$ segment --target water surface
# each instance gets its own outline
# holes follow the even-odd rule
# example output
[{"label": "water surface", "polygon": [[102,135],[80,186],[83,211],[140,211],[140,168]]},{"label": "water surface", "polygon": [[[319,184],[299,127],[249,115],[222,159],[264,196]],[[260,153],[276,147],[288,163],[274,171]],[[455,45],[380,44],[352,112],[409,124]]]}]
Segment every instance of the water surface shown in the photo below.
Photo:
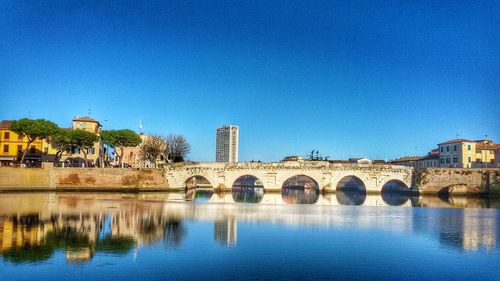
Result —
[{"label": "water surface", "polygon": [[255,279],[278,280],[376,280],[498,280],[498,269],[500,265],[500,251],[499,247],[500,213],[498,200],[473,198],[408,197],[397,194],[370,195],[348,191],[322,195],[314,190],[303,190],[292,188],[281,193],[265,193],[261,190],[241,188],[231,193],[215,193],[210,190],[192,190],[186,193],[151,193],[129,194],[105,193],[38,193],[0,194],[0,275],[2,280],[135,280],[250,280]]}]

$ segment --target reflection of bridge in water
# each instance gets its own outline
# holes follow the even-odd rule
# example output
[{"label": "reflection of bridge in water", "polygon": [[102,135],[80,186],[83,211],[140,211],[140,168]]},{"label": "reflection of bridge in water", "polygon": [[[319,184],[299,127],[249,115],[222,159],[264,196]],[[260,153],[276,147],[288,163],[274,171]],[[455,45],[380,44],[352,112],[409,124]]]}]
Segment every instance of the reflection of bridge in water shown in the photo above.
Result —
[{"label": "reflection of bridge in water", "polygon": [[255,191],[250,190],[216,193],[208,191],[193,191],[189,193],[172,193],[169,197],[168,201],[197,201],[197,196],[201,196],[203,202],[225,204],[248,203],[257,203],[265,205],[279,205],[302,204],[325,206],[357,205],[362,206],[397,206],[410,207],[414,206],[415,197],[409,197],[408,195],[393,193],[382,196],[378,194],[367,194],[363,192],[350,191],[321,194],[315,190],[305,190],[295,189],[285,190],[281,193],[268,192],[266,193],[258,189]]},{"label": "reflection of bridge in water", "polygon": [[[340,206],[345,203],[334,194],[320,195],[314,206],[288,204],[279,193],[263,193],[259,204],[238,204],[233,193],[204,193],[204,203],[186,203],[186,193],[96,194],[52,193],[30,194],[0,194],[0,253],[5,257],[31,250],[33,245],[40,245],[55,240],[50,246],[65,247],[67,260],[80,262],[91,259],[94,252],[107,251],[114,253],[125,253],[136,247],[153,243],[163,243],[168,247],[175,247],[182,244],[187,233],[185,221],[213,221],[213,238],[218,245],[233,245],[237,243],[238,225],[248,223],[267,223],[306,227],[345,227],[403,233],[429,233],[436,236],[440,243],[469,250],[496,247],[497,235],[500,225],[497,212],[483,212],[476,207],[500,206],[499,202],[476,198],[452,198],[448,201],[435,197],[415,197],[405,202],[402,206],[440,207],[431,213],[431,220],[425,217],[429,214],[410,208],[378,208],[389,204],[380,196],[367,194],[362,206],[377,206],[372,208],[348,207]],[[477,208],[459,210],[453,220],[442,221],[442,217],[449,218],[449,211],[442,207],[475,207]],[[190,200],[197,201],[199,197],[195,194]],[[461,237],[452,236],[458,231]]]}]

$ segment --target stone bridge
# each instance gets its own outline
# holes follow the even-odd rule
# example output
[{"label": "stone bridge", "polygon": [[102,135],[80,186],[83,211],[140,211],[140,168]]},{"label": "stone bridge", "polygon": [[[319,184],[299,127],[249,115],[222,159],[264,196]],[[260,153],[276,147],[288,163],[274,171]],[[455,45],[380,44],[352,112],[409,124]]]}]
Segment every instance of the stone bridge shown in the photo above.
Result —
[{"label": "stone bridge", "polygon": [[229,163],[202,162],[198,163],[185,163],[169,165],[165,168],[165,176],[168,183],[169,189],[182,189],[188,186],[188,181],[194,177],[203,178],[211,187],[221,190],[231,190],[237,179],[246,175],[254,176],[261,182],[265,191],[281,191],[286,180],[296,176],[305,176],[313,180],[321,191],[334,192],[346,179],[354,180],[364,186],[366,192],[380,193],[385,185],[389,183],[395,183],[407,189],[411,188],[413,168],[409,167],[388,165],[354,164],[345,164],[331,163],[324,161],[310,161],[302,162],[290,161],[281,163],[261,163],[251,162]]}]

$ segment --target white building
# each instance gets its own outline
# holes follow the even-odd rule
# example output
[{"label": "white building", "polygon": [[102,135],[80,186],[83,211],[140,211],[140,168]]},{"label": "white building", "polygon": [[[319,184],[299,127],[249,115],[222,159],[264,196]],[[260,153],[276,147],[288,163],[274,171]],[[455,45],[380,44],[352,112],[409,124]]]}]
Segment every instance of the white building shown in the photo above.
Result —
[{"label": "white building", "polygon": [[216,138],[216,162],[238,162],[238,145],[239,127],[232,125],[225,125],[217,129]]}]

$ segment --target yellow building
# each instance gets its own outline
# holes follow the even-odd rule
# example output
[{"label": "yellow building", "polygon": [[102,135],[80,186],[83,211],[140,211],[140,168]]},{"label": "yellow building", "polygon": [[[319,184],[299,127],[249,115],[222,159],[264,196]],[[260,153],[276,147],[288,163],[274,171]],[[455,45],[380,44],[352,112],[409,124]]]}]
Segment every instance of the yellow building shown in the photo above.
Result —
[{"label": "yellow building", "polygon": [[[0,166],[11,165],[22,152],[27,148],[28,144],[28,137],[22,137],[9,129],[12,122],[11,120],[4,120],[0,122]],[[28,161],[40,161],[43,153],[47,154],[49,151],[49,145],[45,142],[41,140],[37,139],[29,145],[30,147],[25,159]]]},{"label": "yellow building", "polygon": [[[10,130],[11,120],[4,120],[0,122],[0,166],[6,166],[11,165],[17,160],[28,144],[28,137],[21,137],[16,133]],[[41,166],[42,161],[53,162],[57,150],[52,147],[49,140],[43,140],[37,139],[30,144],[30,148],[24,160],[35,163],[35,166]],[[99,135],[101,131],[101,124],[97,121],[89,117],[75,117],[72,121],[72,130],[80,129],[91,132]],[[84,155],[77,147],[70,151],[64,152],[60,161],[65,161],[66,165],[76,166],[81,167],[84,161]],[[88,149],[87,159],[91,165],[96,165],[103,161],[105,154],[102,141],[100,140],[95,143],[93,148]]]},{"label": "yellow building", "polygon": [[498,149],[499,145],[490,140],[476,140],[476,141],[464,139],[455,139],[457,140],[452,140],[438,144],[440,164],[440,167],[470,168],[481,167],[493,167],[495,164],[495,150]]}]

